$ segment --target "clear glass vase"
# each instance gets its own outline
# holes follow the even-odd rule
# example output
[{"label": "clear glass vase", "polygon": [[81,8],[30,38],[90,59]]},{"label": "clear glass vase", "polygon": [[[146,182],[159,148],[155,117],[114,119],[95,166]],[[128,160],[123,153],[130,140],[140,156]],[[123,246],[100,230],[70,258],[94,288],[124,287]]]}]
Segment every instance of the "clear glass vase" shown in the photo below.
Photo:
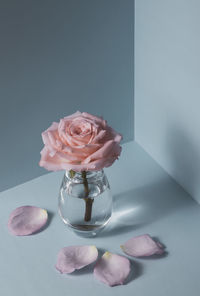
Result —
[{"label": "clear glass vase", "polygon": [[98,171],[78,172],[70,171],[65,173],[61,186],[59,196],[59,213],[64,223],[68,226],[75,232],[80,235],[86,237],[90,237],[94,236],[106,226],[109,221],[111,217],[112,211],[112,197],[109,184],[106,176],[103,170]]}]

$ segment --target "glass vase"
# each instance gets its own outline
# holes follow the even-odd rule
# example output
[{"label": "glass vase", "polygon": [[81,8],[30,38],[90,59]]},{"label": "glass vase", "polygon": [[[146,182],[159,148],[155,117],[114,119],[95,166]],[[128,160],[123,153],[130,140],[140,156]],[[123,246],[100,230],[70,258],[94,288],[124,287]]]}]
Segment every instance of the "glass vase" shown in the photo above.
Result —
[{"label": "glass vase", "polygon": [[86,237],[93,237],[105,227],[109,221],[111,217],[112,211],[112,197],[109,184],[106,176],[103,170],[98,171],[84,171],[82,172],[66,171],[61,186],[59,196],[59,213],[64,223],[77,234]]}]

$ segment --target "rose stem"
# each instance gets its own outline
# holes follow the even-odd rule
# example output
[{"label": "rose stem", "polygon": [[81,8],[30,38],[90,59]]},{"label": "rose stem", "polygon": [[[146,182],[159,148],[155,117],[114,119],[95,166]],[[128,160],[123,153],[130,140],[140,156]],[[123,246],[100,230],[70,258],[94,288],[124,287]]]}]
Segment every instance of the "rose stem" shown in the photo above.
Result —
[{"label": "rose stem", "polygon": [[84,219],[87,223],[88,222],[91,220],[92,209],[93,199],[92,199],[88,197],[89,193],[89,190],[88,183],[86,175],[86,171],[83,171],[82,173],[83,183],[85,191],[85,198],[84,198],[86,205],[85,210],[85,214]]},{"label": "rose stem", "polygon": [[73,179],[76,173],[75,171],[71,170],[69,172],[71,178]]}]

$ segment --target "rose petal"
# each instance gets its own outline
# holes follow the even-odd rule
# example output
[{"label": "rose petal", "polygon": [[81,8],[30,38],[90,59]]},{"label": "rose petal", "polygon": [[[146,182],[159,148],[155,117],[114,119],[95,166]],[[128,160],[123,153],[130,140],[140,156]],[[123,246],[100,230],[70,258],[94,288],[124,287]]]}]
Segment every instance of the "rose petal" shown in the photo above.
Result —
[{"label": "rose petal", "polygon": [[130,239],[123,245],[121,247],[124,252],[125,253],[131,256],[135,257],[150,256],[156,254],[163,254],[164,252],[163,247],[160,243],[156,242],[147,234],[139,236],[135,237],[134,237]]},{"label": "rose petal", "polygon": [[[90,164],[85,164],[86,170],[97,170],[95,171],[103,169],[104,167],[108,167],[112,165],[112,164],[116,159],[116,157],[112,157],[108,158],[105,157],[105,158],[98,159],[89,163]],[[84,168],[84,165],[83,166]]]},{"label": "rose petal", "polygon": [[70,120],[77,117],[81,116],[81,112],[80,111],[76,111],[76,112],[72,114],[65,117],[64,118],[65,120],[68,119],[66,120],[70,119]]},{"label": "rose petal", "polygon": [[54,155],[58,147],[60,151],[60,149],[62,146],[62,144],[59,139],[57,130],[58,126],[58,124],[57,122],[53,122],[51,126],[46,130],[42,133],[42,138],[44,143],[48,148],[52,155]]},{"label": "rose petal", "polygon": [[[113,163],[116,158],[106,159],[108,158],[102,158],[99,162],[99,159],[97,162],[97,160],[88,164],[78,164],[71,161],[69,156],[67,159],[67,155],[61,154],[57,152],[53,155],[48,151],[47,147],[44,147],[41,152],[41,159],[39,163],[40,166],[45,168],[50,171],[57,171],[62,169],[65,170],[73,170],[79,172],[81,171],[96,170],[102,169],[103,167],[111,165],[111,163]],[[77,160],[79,155],[82,155],[80,154],[81,153],[77,154]]]},{"label": "rose petal", "polygon": [[57,152],[56,154],[61,160],[61,162],[71,163],[72,161],[75,165],[76,163],[78,164],[82,163],[81,162],[84,158],[85,157],[80,154],[72,154],[60,152]]},{"label": "rose petal", "polygon": [[109,126],[107,127],[107,131],[108,133],[110,138],[113,139],[114,139],[115,142],[119,143],[122,139],[123,138],[121,134],[117,133],[114,129]]},{"label": "rose petal", "polygon": [[88,265],[95,261],[96,260],[98,256],[98,252],[96,247],[94,246],[70,246],[61,249],[58,254],[56,266],[55,266],[57,270],[61,273],[72,273],[74,270],[83,268],[83,267]]},{"label": "rose petal", "polygon": [[96,122],[99,126],[99,124],[103,126],[104,127],[106,126],[106,122],[103,118],[96,116],[93,115],[86,112],[84,112],[83,111],[82,116],[88,119],[91,119],[93,123],[94,122]]},{"label": "rose petal", "polygon": [[32,206],[23,206],[15,209],[11,214],[9,218],[8,224],[8,228],[9,230],[12,234],[20,236],[33,234],[39,230],[46,224],[48,217],[47,211],[38,207]]},{"label": "rose petal", "polygon": [[102,141],[106,134],[106,130],[100,130],[99,133],[97,133],[94,137],[92,142],[95,143],[100,143]]},{"label": "rose petal", "polygon": [[112,140],[110,140],[103,146],[95,152],[87,157],[82,163],[84,164],[88,164],[88,163],[96,160],[100,160],[104,158],[108,158],[113,157],[117,158],[120,154],[121,150],[121,148],[117,143]]},{"label": "rose petal", "polygon": [[104,254],[97,262],[94,269],[94,274],[97,279],[106,284],[110,286],[118,285],[123,284],[125,280],[126,280],[130,272],[130,261],[126,258],[124,256],[120,256],[116,254],[113,254],[109,252],[105,252]]},{"label": "rose petal", "polygon": [[[80,164],[78,164],[74,162],[72,162],[72,158],[68,157],[67,154],[68,153],[64,154],[57,152],[53,155],[48,151],[47,147],[44,147],[41,152],[41,159],[39,163],[40,166],[45,168],[48,170],[53,171],[62,170],[60,169],[67,170],[71,170],[71,169],[78,172],[83,171],[94,170],[98,170],[109,166],[115,161],[116,157],[112,157],[108,158],[106,157],[99,160],[97,160],[93,161],[88,164],[87,163],[85,164],[81,163],[81,157],[80,160]],[[74,158],[77,154],[77,163],[79,156],[81,156],[81,152],[77,153],[77,149],[75,153],[74,154]],[[93,145],[91,145],[88,149],[98,149]],[[86,146],[82,149],[86,149],[88,148]],[[73,152],[71,155],[73,156]]]},{"label": "rose petal", "polygon": [[62,150],[64,153],[67,153],[71,155],[80,155],[85,158],[89,155],[87,154],[91,154],[98,150],[98,149],[103,146],[100,144],[89,144],[80,146],[75,147],[71,147],[67,146]]}]

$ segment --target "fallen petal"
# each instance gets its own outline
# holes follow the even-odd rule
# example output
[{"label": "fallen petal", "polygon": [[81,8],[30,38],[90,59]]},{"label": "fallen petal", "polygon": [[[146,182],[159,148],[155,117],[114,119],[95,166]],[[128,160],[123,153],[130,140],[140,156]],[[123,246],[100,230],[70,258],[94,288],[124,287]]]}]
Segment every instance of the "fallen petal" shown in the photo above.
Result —
[{"label": "fallen petal", "polygon": [[15,209],[11,214],[9,218],[8,224],[8,228],[10,232],[14,235],[20,236],[33,234],[34,233],[38,231],[46,224],[48,217],[47,211],[41,208],[33,206],[23,206]]},{"label": "fallen petal", "polygon": [[80,269],[90,264],[96,260],[98,256],[98,252],[96,247],[94,246],[68,246],[70,247],[65,247],[60,250],[58,254],[56,266],[55,266],[57,270],[61,273],[72,273],[75,269]]},{"label": "fallen petal", "polygon": [[131,256],[135,257],[150,256],[156,254],[163,254],[164,252],[163,246],[158,242],[156,242],[147,234],[139,236],[135,237],[134,237],[130,239],[123,245],[121,247],[124,252],[125,253]]},{"label": "fallen petal", "polygon": [[126,258],[124,256],[116,255],[118,254],[113,254],[109,252],[105,252],[103,255],[97,262],[94,269],[94,274],[97,279],[106,284],[110,286],[121,285],[122,285],[128,276],[130,272],[130,261]]}]

